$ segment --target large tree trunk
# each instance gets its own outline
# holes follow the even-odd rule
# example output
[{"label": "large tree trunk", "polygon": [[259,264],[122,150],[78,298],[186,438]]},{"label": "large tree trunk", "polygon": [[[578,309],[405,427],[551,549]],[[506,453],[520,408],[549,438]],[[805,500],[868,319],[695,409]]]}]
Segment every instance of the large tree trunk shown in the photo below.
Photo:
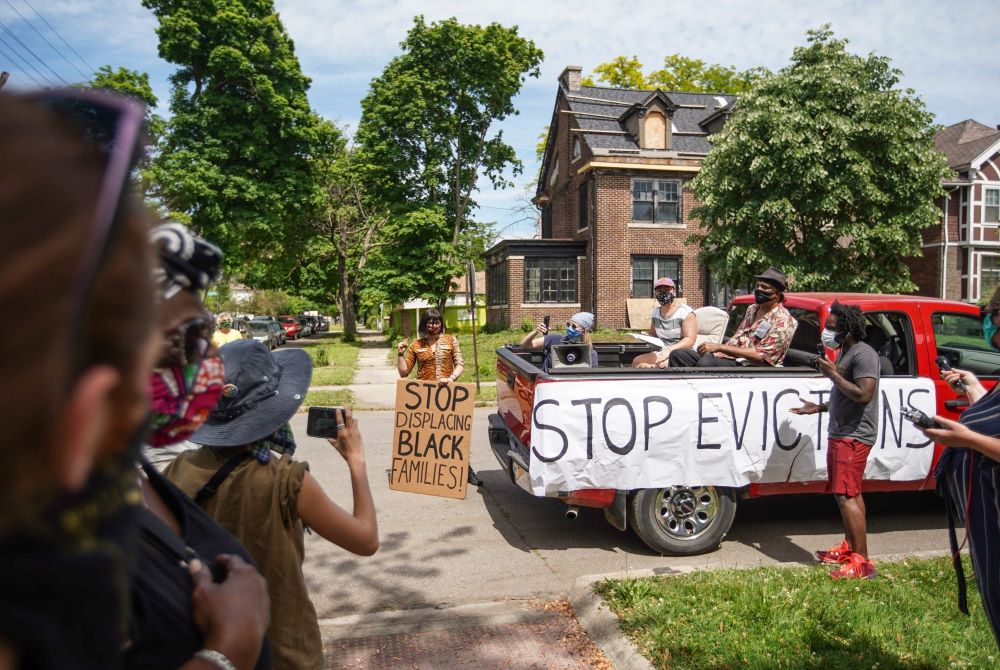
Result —
[{"label": "large tree trunk", "polygon": [[338,301],[341,312],[343,324],[343,340],[348,342],[356,340],[357,335],[357,328],[354,296],[352,294],[346,271],[346,260],[342,255],[338,255],[338,269],[339,273],[338,296]]}]

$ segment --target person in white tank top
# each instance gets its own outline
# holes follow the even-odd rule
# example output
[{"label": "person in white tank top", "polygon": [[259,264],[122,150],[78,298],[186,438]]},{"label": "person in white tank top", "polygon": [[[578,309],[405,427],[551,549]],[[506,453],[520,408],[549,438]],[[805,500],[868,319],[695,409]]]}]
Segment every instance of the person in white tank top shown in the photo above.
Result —
[{"label": "person in white tank top", "polygon": [[672,279],[664,277],[657,280],[654,284],[654,296],[660,304],[654,310],[651,317],[651,325],[648,331],[649,335],[659,337],[665,345],[663,349],[638,356],[632,362],[633,368],[668,368],[669,354],[674,350],[694,347],[697,333],[697,318],[690,306],[676,302],[676,284]]}]

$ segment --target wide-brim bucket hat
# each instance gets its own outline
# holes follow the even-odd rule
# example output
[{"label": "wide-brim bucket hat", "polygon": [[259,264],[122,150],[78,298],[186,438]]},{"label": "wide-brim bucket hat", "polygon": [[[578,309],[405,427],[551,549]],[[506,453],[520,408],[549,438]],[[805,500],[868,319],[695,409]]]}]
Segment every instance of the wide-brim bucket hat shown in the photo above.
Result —
[{"label": "wide-brim bucket hat", "polygon": [[300,349],[279,350],[272,354],[264,344],[255,340],[238,340],[219,348],[225,369],[222,396],[207,420],[190,439],[193,443],[216,447],[234,447],[249,444],[268,437],[289,422],[303,402],[311,381],[312,363],[308,354]]}]

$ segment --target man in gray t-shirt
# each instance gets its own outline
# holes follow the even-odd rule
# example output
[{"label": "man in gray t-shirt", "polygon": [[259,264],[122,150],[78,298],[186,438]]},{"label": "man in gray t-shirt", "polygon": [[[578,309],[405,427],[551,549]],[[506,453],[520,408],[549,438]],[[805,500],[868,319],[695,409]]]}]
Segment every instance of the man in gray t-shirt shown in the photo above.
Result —
[{"label": "man in gray t-shirt", "polygon": [[835,364],[823,356],[817,360],[818,369],[834,383],[829,402],[821,404],[803,401],[803,406],[790,410],[797,414],[813,414],[825,411],[830,412],[827,450],[828,490],[834,494],[844,523],[846,538],[842,543],[828,550],[815,552],[822,562],[843,564],[830,575],[835,578],[870,578],[878,574],[867,553],[865,508],[861,488],[867,458],[876,437],[878,421],[878,384],[881,368],[877,352],[861,340],[865,335],[865,319],[859,307],[833,302],[821,337],[826,348],[840,351]]}]

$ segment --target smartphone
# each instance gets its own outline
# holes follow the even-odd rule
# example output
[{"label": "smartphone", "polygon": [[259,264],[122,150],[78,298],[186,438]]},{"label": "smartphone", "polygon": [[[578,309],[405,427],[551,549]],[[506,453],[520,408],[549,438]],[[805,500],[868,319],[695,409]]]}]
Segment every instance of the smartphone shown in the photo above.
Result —
[{"label": "smartphone", "polygon": [[307,429],[307,435],[314,437],[329,438],[336,438],[338,435],[338,426],[339,422],[336,411],[341,409],[341,415],[343,418],[343,408],[339,407],[314,407],[309,408],[308,412]]},{"label": "smartphone", "polygon": [[551,317],[547,315],[543,317],[543,324],[546,328],[546,330],[549,326]]},{"label": "smartphone", "polygon": [[933,419],[918,409],[911,407],[908,408],[904,407],[901,412],[904,417],[905,418],[921,428],[941,428],[942,426]]},{"label": "smartphone", "polygon": [[[941,371],[944,372],[951,371],[952,367],[947,357],[943,355],[936,357],[935,361]],[[956,389],[964,394],[967,394],[967,388],[964,382],[959,378],[954,385]]]}]

